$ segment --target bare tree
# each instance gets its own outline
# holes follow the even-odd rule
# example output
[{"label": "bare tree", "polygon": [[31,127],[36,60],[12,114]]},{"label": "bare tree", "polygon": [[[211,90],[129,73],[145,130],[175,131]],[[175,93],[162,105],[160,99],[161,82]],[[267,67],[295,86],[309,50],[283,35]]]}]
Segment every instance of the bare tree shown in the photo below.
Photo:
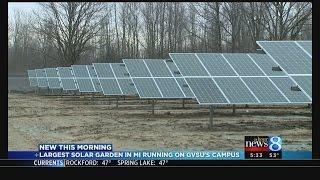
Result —
[{"label": "bare tree", "polygon": [[243,15],[243,21],[246,26],[246,30],[248,31],[248,37],[246,37],[247,41],[246,43],[249,47],[248,48],[252,50],[254,50],[258,47],[255,41],[263,39],[264,31],[265,27],[264,29],[263,19],[266,14],[264,8],[264,4],[260,2],[248,2],[250,3],[245,3],[242,10],[244,12]]},{"label": "bare tree", "polygon": [[[43,9],[42,14],[38,14],[37,17],[42,24],[37,27],[33,27],[39,32],[44,33],[51,37],[54,42],[55,47],[57,48],[59,57],[64,65],[69,65],[73,64],[78,61],[83,53],[87,51],[90,47],[89,42],[96,36],[100,29],[99,22],[96,17],[100,15],[103,8],[102,3],[84,2],[52,2],[48,3],[40,3]],[[44,26],[50,22],[52,31],[46,31]]]},{"label": "bare tree", "polygon": [[266,11],[266,15],[263,20],[266,28],[269,34],[269,39],[273,40],[296,39],[300,32],[303,26],[309,19],[312,13],[312,3],[296,2],[267,2],[269,3],[264,3],[264,7]]},{"label": "bare tree", "polygon": [[193,2],[189,3],[167,2],[152,3],[148,2],[136,3],[106,3],[84,2],[52,2],[48,3],[41,3],[42,8],[32,15],[25,13],[15,12],[13,16],[8,18],[8,44],[9,48],[8,67],[11,71],[20,72],[25,72],[26,68],[37,68],[63,66],[69,66],[76,63],[88,64],[92,62],[119,62],[124,58],[168,58],[168,53],[173,52],[241,52],[254,51],[257,47],[256,40],[312,39],[312,4],[307,2],[247,2],[243,3],[235,2]]}]

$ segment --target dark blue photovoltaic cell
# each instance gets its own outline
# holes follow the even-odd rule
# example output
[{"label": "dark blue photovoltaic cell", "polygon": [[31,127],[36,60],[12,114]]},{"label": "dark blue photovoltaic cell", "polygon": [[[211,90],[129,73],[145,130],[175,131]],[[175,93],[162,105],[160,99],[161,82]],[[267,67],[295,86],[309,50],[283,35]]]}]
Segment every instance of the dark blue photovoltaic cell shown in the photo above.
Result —
[{"label": "dark blue photovoltaic cell", "polygon": [[263,72],[255,64],[250,58],[247,54],[235,53],[223,53],[223,55],[231,65],[237,72],[240,76],[264,76]]},{"label": "dark blue photovoltaic cell", "polygon": [[128,78],[130,77],[128,72],[126,68],[124,63],[111,63],[112,68],[116,77],[119,78]]},{"label": "dark blue photovoltaic cell", "polygon": [[118,79],[118,82],[122,91],[124,95],[135,95],[137,92],[134,85],[132,80],[130,79]]},{"label": "dark blue photovoltaic cell", "polygon": [[172,77],[172,76],[168,68],[163,60],[164,59],[147,59],[149,60],[144,60],[147,65],[153,77]]},{"label": "dark blue photovoltaic cell", "polygon": [[296,81],[300,88],[301,87],[312,99],[312,76],[292,76],[292,78]]},{"label": "dark blue photovoltaic cell", "polygon": [[288,101],[286,99],[278,90],[267,77],[244,77],[242,78],[247,85],[260,101],[262,103],[288,103]]},{"label": "dark blue photovoltaic cell", "polygon": [[123,59],[124,64],[126,65],[127,69],[130,74],[131,77],[151,77],[151,75],[148,70],[148,69],[143,60],[144,59]]},{"label": "dark blue photovoltaic cell", "polygon": [[254,103],[258,103],[254,96],[241,80],[239,77],[223,77],[219,78],[214,78],[216,82],[221,89],[224,93],[230,102],[231,103],[236,103],[234,104],[240,103],[245,104]]},{"label": "dark blue photovoltaic cell", "polygon": [[282,71],[276,71],[272,70],[272,67],[278,67],[278,66],[268,55],[264,54],[255,54],[252,53],[248,54],[252,59],[264,72],[267,76],[285,76],[285,73]]},{"label": "dark blue photovoltaic cell", "polygon": [[186,82],[184,78],[180,77],[182,78],[176,78],[177,81],[182,90],[186,96],[186,98],[194,98],[194,96]]},{"label": "dark blue photovoltaic cell", "polygon": [[156,85],[153,79],[151,78],[132,78],[133,81],[138,92],[140,98],[162,98],[161,94]]},{"label": "dark blue photovoltaic cell", "polygon": [[199,104],[227,104],[228,102],[225,98],[222,93],[218,88],[214,82],[211,78],[185,78],[189,86],[192,90]]},{"label": "dark blue photovoltaic cell", "polygon": [[226,61],[220,53],[198,53],[196,54],[205,67],[209,72],[211,76],[237,76],[233,69],[231,67]]},{"label": "dark blue photovoltaic cell", "polygon": [[155,78],[155,80],[160,90],[161,91],[164,98],[185,98],[182,91],[180,90],[179,86],[175,80],[174,78]]},{"label": "dark blue photovoltaic cell", "polygon": [[311,57],[310,57],[293,41],[257,41],[258,45],[278,63],[288,74],[312,74],[312,62]]},{"label": "dark blue photovoltaic cell", "polygon": [[114,78],[114,75],[110,66],[109,63],[93,63],[93,65],[96,71],[98,77],[101,78]]},{"label": "dark blue photovoltaic cell", "polygon": [[297,85],[288,77],[272,77],[270,78],[274,83],[284,94],[291,102],[296,103],[306,102],[310,102],[309,98],[301,91],[293,91],[292,92],[291,87]]},{"label": "dark blue photovoltaic cell", "polygon": [[295,41],[305,50],[312,56],[312,41]]},{"label": "dark blue photovoltaic cell", "polygon": [[200,61],[196,56],[195,54],[191,53],[170,53],[169,55],[174,62],[175,64],[178,68],[183,76],[209,76],[205,69],[202,65]]}]

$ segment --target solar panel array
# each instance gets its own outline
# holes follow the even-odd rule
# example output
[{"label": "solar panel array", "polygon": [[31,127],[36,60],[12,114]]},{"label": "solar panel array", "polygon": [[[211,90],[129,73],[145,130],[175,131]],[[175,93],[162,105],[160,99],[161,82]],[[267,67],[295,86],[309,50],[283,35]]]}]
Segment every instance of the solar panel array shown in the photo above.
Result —
[{"label": "solar panel array", "polygon": [[28,75],[31,86],[55,88],[62,88],[65,90],[78,90],[81,92],[103,92],[104,95],[133,95],[138,94],[140,98],[154,98],[158,99],[171,98],[196,98],[199,104],[209,105],[216,104],[264,104],[303,103],[312,103],[312,41],[257,41],[257,44],[263,49],[266,54],[256,53],[169,53],[170,59],[123,59],[123,63],[94,63],[91,65],[73,65],[69,67],[48,68],[42,69],[28,70]]},{"label": "solar panel array", "polygon": [[76,82],[76,81],[73,74],[72,69],[71,67],[59,67],[57,68],[59,77],[60,77],[61,85],[64,91],[65,90],[77,90],[78,88]]},{"label": "solar panel array", "polygon": [[57,69],[55,68],[45,68],[46,75],[48,83],[49,88],[54,89],[59,89],[61,88],[60,79],[58,75]]},{"label": "solar panel array", "polygon": [[132,85],[132,81],[123,63],[93,63],[93,65],[96,71],[97,76],[101,86],[103,94],[106,95],[134,95],[136,92],[134,86]]},{"label": "solar panel array", "polygon": [[[291,81],[299,86],[301,91],[312,101],[312,95],[311,91],[312,87],[311,81],[312,71],[312,41],[257,41],[257,43],[266,53],[272,60],[282,68],[284,73],[291,79]],[[306,77],[299,77],[301,76],[308,76]],[[307,83],[309,86],[305,87]]]},{"label": "solar panel array", "polygon": [[[187,83],[190,87],[199,104],[264,104],[273,103],[277,104],[288,103],[307,103],[312,101],[308,94],[302,91],[295,91],[290,88],[298,84],[290,79],[289,75],[282,71],[281,67],[266,54],[261,54],[221,53],[199,53],[191,54],[171,53],[170,56],[173,61],[177,66],[181,73],[186,79]],[[188,68],[189,66],[193,66],[193,63],[197,70],[197,74]]]},{"label": "solar panel array", "polygon": [[174,76],[175,71],[173,62],[168,62],[164,59],[124,59],[123,61],[133,81],[137,91],[140,98],[189,98],[194,96],[190,96],[190,91],[188,86],[179,85],[179,83],[185,83],[179,79],[183,77]]},{"label": "solar panel array", "polygon": [[306,50],[305,50],[298,45],[299,42],[291,41],[257,41],[258,45],[273,59],[275,60],[275,62],[279,64],[287,74],[312,74],[312,57],[311,55],[306,53]]},{"label": "solar panel array", "polygon": [[45,71],[44,69],[35,69],[37,79],[38,87],[48,87],[48,83]]},{"label": "solar panel array", "polygon": [[30,86],[35,87],[39,86],[38,85],[36,74],[35,70],[27,70],[29,80],[30,84]]},{"label": "solar panel array", "polygon": [[92,79],[91,79],[86,65],[72,65],[71,67],[73,71],[76,83],[77,83],[78,88],[79,92],[96,92]]}]

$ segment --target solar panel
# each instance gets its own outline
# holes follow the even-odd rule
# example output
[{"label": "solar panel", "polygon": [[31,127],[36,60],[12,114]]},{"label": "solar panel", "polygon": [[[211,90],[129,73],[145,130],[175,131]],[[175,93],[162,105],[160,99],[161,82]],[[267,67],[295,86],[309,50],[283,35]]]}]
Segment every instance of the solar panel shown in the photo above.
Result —
[{"label": "solar panel", "polygon": [[166,65],[163,59],[147,59],[149,60],[144,60],[153,77],[172,77],[170,71]]},{"label": "solar panel", "polygon": [[27,70],[29,82],[30,82],[30,86],[34,87],[38,86],[37,77],[36,79],[36,74],[35,70]]},{"label": "solar panel", "polygon": [[72,78],[61,78],[61,83],[63,90],[76,90],[79,88],[77,88],[75,80]]},{"label": "solar panel", "polygon": [[[131,81],[130,77],[124,63],[93,63],[95,69],[97,73],[97,76],[102,88],[102,91],[104,95],[131,95],[136,93],[132,93],[133,90],[135,90],[134,86],[130,88],[130,83],[126,84],[125,82]],[[120,79],[124,79],[125,80],[121,80],[121,86],[120,83]]]},{"label": "solar panel", "polygon": [[278,66],[268,55],[264,54],[257,54],[251,53],[247,55],[263,70],[263,72],[268,76],[285,76],[286,74],[282,71],[277,70],[273,70],[272,66],[273,67],[278,67]]},{"label": "solar panel", "polygon": [[131,77],[151,77],[151,75],[149,71],[144,62],[144,60],[140,59],[123,59],[123,61],[129,72]]},{"label": "solar panel", "polygon": [[59,77],[57,73],[57,69],[55,68],[45,68],[45,70],[47,78],[49,88],[54,89],[59,89],[61,88],[60,81]]},{"label": "solar panel", "polygon": [[102,90],[99,80],[98,80],[96,72],[93,65],[87,65],[87,68],[91,79],[93,84],[96,91],[97,92],[102,92]]},{"label": "solar panel", "polygon": [[270,78],[274,83],[285,95],[291,102],[296,103],[303,103],[310,102],[309,98],[302,92],[300,91],[295,91],[291,89],[291,87],[297,85],[288,77],[272,77]]},{"label": "solar panel", "polygon": [[60,77],[60,79],[63,90],[76,90],[78,89],[76,85],[76,83],[74,77],[72,73],[72,68],[70,67],[58,67],[57,70],[58,70],[58,74]]},{"label": "solar panel", "polygon": [[231,65],[240,76],[262,76],[264,75],[262,71],[259,68],[247,55],[248,54],[234,53],[224,53],[223,55],[225,58]]},{"label": "solar panel", "polygon": [[89,76],[92,78],[97,78],[97,75],[93,65],[86,65],[87,67],[88,73],[89,71]]},{"label": "solar panel", "polygon": [[259,100],[262,103],[288,103],[287,99],[283,96],[281,92],[277,89],[267,77],[244,77],[242,78],[247,85]]},{"label": "solar panel", "polygon": [[155,78],[155,80],[163,96],[163,98],[185,98],[185,97],[182,91],[177,83],[174,78]]},{"label": "solar panel", "polygon": [[292,76],[292,77],[296,82],[299,86],[300,87],[308,94],[311,99],[312,97],[312,76]]},{"label": "solar panel", "polygon": [[237,75],[231,67],[226,61],[221,54],[217,53],[198,53],[196,54],[200,60],[204,65],[206,69],[207,69],[211,76],[237,76]]},{"label": "solar panel", "polygon": [[121,89],[124,95],[134,95],[138,92],[136,90],[133,82],[132,79],[118,79],[118,82]]},{"label": "solar panel", "polygon": [[109,64],[110,63],[93,63],[94,68],[98,77],[101,78],[114,78],[114,75]]},{"label": "solar panel", "polygon": [[177,81],[179,85],[184,93],[186,98],[193,98],[195,97],[189,87],[187,83],[184,78],[180,77],[182,78],[176,78]]},{"label": "solar panel", "polygon": [[171,58],[180,71],[180,73],[184,76],[209,76],[209,75],[206,71],[206,70],[202,65],[198,58],[197,57],[194,53],[169,53],[170,58]]},{"label": "solar panel", "polygon": [[36,74],[35,70],[27,70],[28,76],[29,77],[31,77],[36,78]]},{"label": "solar panel", "polygon": [[308,54],[312,56],[312,41],[296,41]]},{"label": "solar panel", "polygon": [[286,73],[290,74],[312,74],[312,61],[310,56],[306,53],[293,41],[257,41],[257,44],[271,57],[282,67]]},{"label": "solar panel", "polygon": [[186,80],[189,86],[193,92],[199,104],[226,104],[229,102],[228,101],[224,96],[212,79],[212,78],[207,77],[201,78],[195,78],[189,77],[191,78],[186,78]]},{"label": "solar panel", "polygon": [[132,79],[134,83],[140,98],[162,98],[162,96],[157,87],[157,86],[152,78],[132,78]]},{"label": "solar panel", "polygon": [[176,77],[182,77],[182,74],[181,76],[180,72],[172,60],[171,59],[169,60],[164,60],[164,61],[167,65],[169,69],[175,78]]},{"label": "solar panel", "polygon": [[48,84],[45,71],[44,69],[37,69],[35,70],[38,84],[38,87],[48,87]]},{"label": "solar panel", "polygon": [[[138,93],[141,98],[185,98],[184,93],[181,89],[179,85],[176,81],[165,62],[165,60],[161,59],[148,59],[140,60],[142,59],[137,60],[133,59],[134,60],[123,60],[126,65],[128,71],[132,77],[134,83],[136,87]],[[148,75],[142,78],[146,80],[137,80],[135,76],[141,76],[143,75]],[[153,83],[149,85],[145,82],[150,82],[153,81]],[[136,81],[138,81],[139,84],[136,84]],[[146,85],[145,90],[143,89]]]},{"label": "solar panel", "polygon": [[258,101],[253,94],[250,89],[248,89],[244,83],[243,83],[239,77],[216,77],[215,80],[218,85],[225,94],[229,101],[233,104],[243,104],[258,103]]},{"label": "solar panel", "polygon": [[77,78],[81,78],[79,77],[83,78],[87,78],[91,77],[89,75],[89,73],[87,69],[86,65],[74,65],[70,66],[72,67],[74,74],[74,76]]},{"label": "solar panel", "polygon": [[70,67],[57,67],[58,73],[60,78],[70,78],[75,76],[72,74],[72,68]]},{"label": "solar panel", "polygon": [[91,79],[85,78],[76,78],[76,80],[79,90],[79,92],[95,92],[95,90],[92,83]]},{"label": "solar panel", "polygon": [[122,95],[122,93],[120,89],[116,80],[117,79],[99,79],[100,83],[102,88],[103,94],[108,95]]},{"label": "solar panel", "polygon": [[116,78],[130,78],[130,75],[129,75],[124,63],[110,63],[113,70],[114,74]]},{"label": "solar panel", "polygon": [[86,65],[73,65],[71,66],[74,73],[74,76],[78,86],[79,92],[96,92],[94,85],[91,79]]}]

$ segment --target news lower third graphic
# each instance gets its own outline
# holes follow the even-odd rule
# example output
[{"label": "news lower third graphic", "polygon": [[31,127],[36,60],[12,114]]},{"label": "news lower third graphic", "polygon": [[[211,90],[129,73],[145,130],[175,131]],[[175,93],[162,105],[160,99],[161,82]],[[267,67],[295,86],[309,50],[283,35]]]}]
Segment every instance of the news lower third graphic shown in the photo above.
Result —
[{"label": "news lower third graphic", "polygon": [[245,153],[245,159],[282,159],[282,140],[280,136],[245,136],[245,149],[244,147]]},{"label": "news lower third graphic", "polygon": [[257,159],[311,159],[311,151],[282,151],[282,138],[279,136],[245,136],[245,148],[231,151],[183,150],[113,150],[113,144],[39,144],[38,151],[8,151],[8,158],[12,160],[25,160],[24,165],[33,166],[46,166],[55,167],[78,166],[168,166],[172,165],[179,160],[192,160],[191,162],[196,162],[194,160],[234,160]]}]

